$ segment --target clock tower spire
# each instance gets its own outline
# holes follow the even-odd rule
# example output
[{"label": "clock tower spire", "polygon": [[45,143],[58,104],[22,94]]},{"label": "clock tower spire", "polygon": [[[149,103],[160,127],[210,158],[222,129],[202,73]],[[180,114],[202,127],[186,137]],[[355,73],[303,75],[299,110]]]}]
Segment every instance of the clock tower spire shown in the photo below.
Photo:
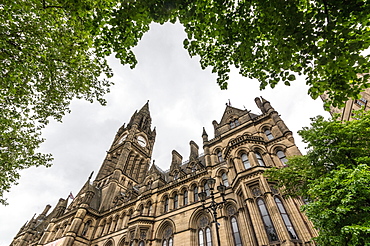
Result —
[{"label": "clock tower spire", "polygon": [[141,183],[142,182],[149,167],[154,143],[156,135],[156,130],[151,128],[151,118],[149,108],[149,100],[139,111],[135,111],[127,125],[122,125],[118,131],[102,165],[96,178],[95,182],[100,182],[105,179],[110,179],[112,178],[121,180],[124,179],[130,179],[132,185]]}]

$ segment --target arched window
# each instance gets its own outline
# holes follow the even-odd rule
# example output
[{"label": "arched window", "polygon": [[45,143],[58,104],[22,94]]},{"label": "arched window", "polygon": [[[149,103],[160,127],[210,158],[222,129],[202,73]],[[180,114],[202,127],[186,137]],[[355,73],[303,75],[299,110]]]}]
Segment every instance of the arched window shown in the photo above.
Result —
[{"label": "arched window", "polygon": [[199,230],[198,235],[199,246],[204,246],[204,235],[203,230]]},{"label": "arched window", "polygon": [[166,228],[163,233],[163,237],[162,246],[173,246],[173,233],[172,226],[171,228],[170,226]]},{"label": "arched window", "polygon": [[151,216],[152,215],[152,211],[153,207],[151,202],[149,202],[148,205],[148,214],[146,215]]},{"label": "arched window", "polygon": [[193,198],[194,202],[197,202],[198,200],[198,188],[196,185],[193,190]]},{"label": "arched window", "polygon": [[235,217],[233,216],[230,221],[231,222],[231,226],[234,240],[234,245],[237,246],[242,246],[242,244],[239,230],[237,221]]},{"label": "arched window", "polygon": [[140,205],[139,210],[138,208],[139,215],[143,215],[144,207],[143,205]]},{"label": "arched window", "polygon": [[222,152],[220,151],[217,152],[217,157],[219,162],[223,162]]},{"label": "arched window", "polygon": [[255,153],[259,166],[265,166],[265,164],[262,157],[259,152],[255,152]]},{"label": "arched window", "polygon": [[174,180],[177,180],[178,178],[179,173],[177,172],[176,172],[173,177]]},{"label": "arched window", "polygon": [[266,129],[265,132],[265,134],[269,141],[270,140],[274,138],[274,137],[269,129]]},{"label": "arched window", "polygon": [[265,228],[266,232],[270,242],[273,241],[278,241],[278,237],[274,227],[271,220],[270,216],[267,210],[266,206],[264,202],[260,197],[257,201],[257,204],[263,221]]},{"label": "arched window", "polygon": [[144,240],[143,242],[142,240],[139,244],[139,246],[145,246]]},{"label": "arched window", "polygon": [[198,241],[198,246],[212,246],[212,239],[210,226],[208,217],[204,216],[202,216],[199,221]]},{"label": "arched window", "polygon": [[174,198],[174,202],[173,205],[174,209],[177,209],[178,207],[178,194],[175,194],[173,200]]},{"label": "arched window", "polygon": [[184,206],[188,204],[188,192],[186,189],[183,194],[183,204]]},{"label": "arched window", "polygon": [[168,212],[169,206],[168,208],[169,204],[169,200],[167,196],[164,200],[164,212]]},{"label": "arched window", "polygon": [[298,239],[298,237],[291,222],[289,217],[281,200],[277,197],[275,197],[275,201],[280,213],[291,239]]},{"label": "arched window", "polygon": [[251,167],[247,154],[246,155],[245,153],[241,155],[241,159],[243,164],[246,170],[247,169]]},{"label": "arched window", "polygon": [[207,183],[205,183],[204,186],[204,191],[205,191],[207,196],[210,196],[210,191],[209,187]]},{"label": "arched window", "polygon": [[88,220],[85,224],[83,230],[81,234],[82,236],[86,236],[88,230],[92,222],[90,221],[92,220]]},{"label": "arched window", "polygon": [[285,155],[283,151],[280,150],[276,152],[276,154],[280,160],[283,165],[287,165],[285,164],[288,160]]},{"label": "arched window", "polygon": [[237,126],[239,126],[239,121],[236,119],[230,122],[230,129],[232,129],[236,127]]},{"label": "arched window", "polygon": [[226,172],[223,172],[221,176],[223,185],[227,187],[229,186],[228,178]]}]

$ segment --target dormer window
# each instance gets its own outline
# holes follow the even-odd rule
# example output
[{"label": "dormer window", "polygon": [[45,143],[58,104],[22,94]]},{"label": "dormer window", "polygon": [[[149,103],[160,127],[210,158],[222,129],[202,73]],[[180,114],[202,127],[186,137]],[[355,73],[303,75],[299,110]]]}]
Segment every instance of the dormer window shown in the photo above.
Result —
[{"label": "dormer window", "polygon": [[269,129],[266,129],[265,132],[265,134],[268,139],[268,140],[272,140],[274,137]]},{"label": "dormer window", "polygon": [[178,172],[176,172],[173,177],[174,180],[177,180],[178,178]]},{"label": "dormer window", "polygon": [[233,119],[230,123],[230,129],[232,129],[238,126],[239,126],[239,122],[236,118],[234,121]]}]

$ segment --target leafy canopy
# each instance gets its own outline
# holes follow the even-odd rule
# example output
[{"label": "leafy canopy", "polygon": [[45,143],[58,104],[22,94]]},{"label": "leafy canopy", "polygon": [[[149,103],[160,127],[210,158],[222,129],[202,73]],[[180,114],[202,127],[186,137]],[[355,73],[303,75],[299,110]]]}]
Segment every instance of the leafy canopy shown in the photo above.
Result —
[{"label": "leafy canopy", "polygon": [[333,245],[337,246],[358,245],[370,245],[370,127],[370,112],[360,112],[355,116],[358,120],[343,122],[336,120],[327,121],[320,117],[314,118],[310,128],[304,128],[299,133],[308,145],[309,151],[305,156],[297,156],[289,160],[285,168],[269,170],[268,175],[278,182],[279,186],[283,188],[285,195],[306,197],[310,203],[303,205],[303,209],[319,231],[319,235],[316,239],[319,245]]},{"label": "leafy canopy", "polygon": [[0,3],[0,57],[1,61],[0,96],[0,143],[0,173],[4,174],[0,179],[0,204],[2,195],[19,176],[18,170],[34,165],[50,165],[51,157],[35,151],[43,140],[40,136],[40,131],[51,117],[60,120],[68,110],[69,103],[74,98],[84,98],[90,101],[96,100],[104,104],[103,96],[109,89],[110,83],[103,78],[112,76],[106,61],[107,56],[114,54],[122,63],[134,67],[137,62],[133,50],[151,23],[179,22],[184,26],[187,37],[184,41],[184,46],[191,56],[199,56],[202,68],[211,67],[213,72],[218,74],[217,81],[222,89],[226,90],[231,66],[235,66],[244,77],[259,79],[261,89],[281,83],[288,85],[294,81],[297,75],[304,75],[310,88],[308,93],[315,99],[326,91],[335,106],[350,97],[356,97],[368,84],[368,75],[358,76],[369,72],[369,57],[362,52],[370,47],[369,2],[364,0],[338,2],[333,0],[315,1],[297,0],[148,0],[14,0]]}]

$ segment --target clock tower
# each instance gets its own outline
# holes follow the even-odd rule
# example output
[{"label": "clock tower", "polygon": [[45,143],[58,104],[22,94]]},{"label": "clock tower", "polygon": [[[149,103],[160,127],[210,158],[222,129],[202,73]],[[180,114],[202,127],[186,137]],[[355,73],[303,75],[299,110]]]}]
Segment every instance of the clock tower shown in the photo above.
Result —
[{"label": "clock tower", "polygon": [[148,101],[139,111],[135,111],[128,124],[121,126],[117,133],[102,165],[98,173],[94,182],[99,187],[101,187],[102,194],[102,198],[110,200],[114,199],[110,194],[125,194],[134,192],[133,187],[143,182],[144,179],[149,167],[154,143],[156,135],[156,129],[151,130],[151,120]]}]

